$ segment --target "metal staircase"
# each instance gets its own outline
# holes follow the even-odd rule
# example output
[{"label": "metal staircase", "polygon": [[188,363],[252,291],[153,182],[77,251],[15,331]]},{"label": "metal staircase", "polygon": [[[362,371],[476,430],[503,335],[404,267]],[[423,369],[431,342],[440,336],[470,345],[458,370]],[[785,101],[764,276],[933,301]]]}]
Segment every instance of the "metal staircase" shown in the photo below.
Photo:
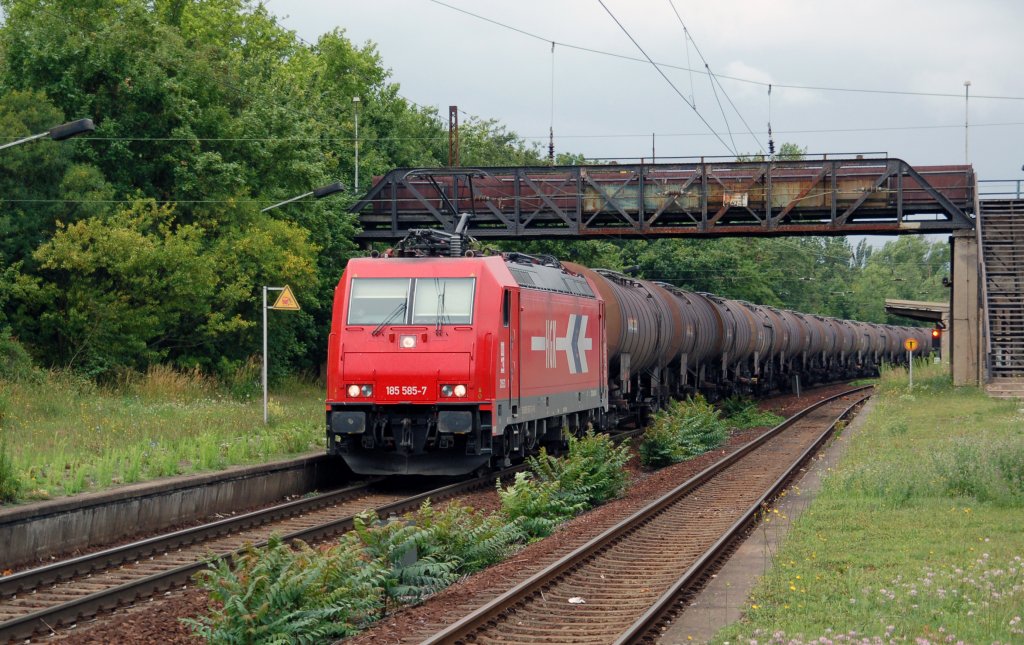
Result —
[{"label": "metal staircase", "polygon": [[984,266],[985,294],[989,334],[988,366],[989,374],[988,392],[993,396],[1024,398],[1024,200],[982,200],[980,204],[979,222]]}]

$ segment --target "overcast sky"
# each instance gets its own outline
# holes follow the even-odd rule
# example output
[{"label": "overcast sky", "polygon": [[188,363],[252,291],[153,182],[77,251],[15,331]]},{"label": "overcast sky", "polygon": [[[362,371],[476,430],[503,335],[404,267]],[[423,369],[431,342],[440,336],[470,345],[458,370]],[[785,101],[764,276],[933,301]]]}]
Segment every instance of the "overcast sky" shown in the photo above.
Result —
[{"label": "overcast sky", "polygon": [[[776,144],[792,141],[813,153],[883,152],[916,165],[961,164],[965,157],[965,80],[971,80],[969,106],[969,157],[981,179],[1022,179],[1024,120],[1024,37],[1024,4],[1013,0],[925,1],[700,0],[603,0],[611,13],[656,63],[702,69],[756,83],[720,78],[717,99],[708,75],[661,67],[676,89],[650,64],[571,48],[583,47],[634,58],[645,57],[598,0],[443,0],[447,4],[540,37],[534,38],[428,0],[272,0],[267,7],[287,26],[312,43],[323,32],[340,27],[356,43],[374,41],[405,98],[437,108],[445,119],[449,105],[456,104],[464,114],[497,119],[522,136],[547,143],[548,128],[553,124],[557,152],[580,152],[590,157],[651,157],[652,133],[658,158],[757,152],[768,146],[769,98],[766,83],[773,83],[770,118]],[[782,85],[953,95],[946,97],[791,88]]]}]

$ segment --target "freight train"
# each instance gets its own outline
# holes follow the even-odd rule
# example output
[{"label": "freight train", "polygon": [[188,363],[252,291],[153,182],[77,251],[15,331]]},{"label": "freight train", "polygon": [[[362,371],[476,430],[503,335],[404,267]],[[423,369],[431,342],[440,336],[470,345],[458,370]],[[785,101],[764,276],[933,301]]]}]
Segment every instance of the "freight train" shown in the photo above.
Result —
[{"label": "freight train", "polygon": [[383,257],[352,259],[335,291],[328,355],[326,414],[327,454],[340,456],[356,474],[460,475],[518,460],[544,446],[557,447],[590,424],[598,430],[637,421],[672,399],[700,392],[713,399],[734,394],[756,394],[875,374],[881,364],[905,361],[903,340],[913,337],[923,349],[931,346],[929,329],[856,322],[806,314],[681,289],[615,272],[514,252],[486,255],[464,250],[464,235],[433,230],[416,230]]}]

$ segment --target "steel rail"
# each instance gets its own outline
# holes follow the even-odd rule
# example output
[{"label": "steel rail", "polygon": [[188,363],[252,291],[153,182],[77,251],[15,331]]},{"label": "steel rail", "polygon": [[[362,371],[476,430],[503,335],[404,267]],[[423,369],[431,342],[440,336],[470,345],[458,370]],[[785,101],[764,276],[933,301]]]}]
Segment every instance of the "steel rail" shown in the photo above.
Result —
[{"label": "steel rail", "polygon": [[[11,598],[57,582],[65,582],[185,546],[260,526],[355,498],[368,487],[369,483],[362,487],[348,488],[305,500],[301,500],[153,538],[10,576],[0,579],[0,598]],[[22,640],[63,627],[184,584],[197,572],[207,567],[211,560],[208,558],[151,575],[14,618],[0,623],[0,643]],[[380,515],[399,514],[418,508],[426,499],[443,500],[493,484],[494,479],[520,470],[521,466],[446,486],[399,500],[373,509]],[[351,515],[330,522],[292,532],[281,537],[286,541],[311,541],[331,537],[351,529],[355,518]],[[233,557],[237,551],[215,554],[215,558]],[[266,539],[253,545],[258,547],[266,545]]]},{"label": "steel rail", "polygon": [[[585,544],[431,637],[422,641],[421,645],[462,642],[466,636],[482,628],[523,599],[565,574],[578,563],[623,537],[634,529],[704,484],[814,411],[842,397],[870,390],[872,386],[865,386],[842,392],[807,407],[753,441],[713,464],[657,500],[652,502],[623,521],[605,531]],[[834,421],[814,443],[818,444],[836,426]],[[799,459],[787,471],[786,476],[800,464]]]},{"label": "steel rail", "polygon": [[640,618],[614,641],[615,645],[640,642],[654,629],[658,627],[663,618],[677,602],[680,595],[699,586],[703,578],[727,558],[733,546],[742,539],[747,529],[758,521],[757,514],[793,480],[797,471],[816,453],[833,432],[837,424],[868,397],[866,396],[850,404],[836,417],[825,431],[795,459],[790,468],[778,478],[766,492],[760,496],[720,539],[715,542]]},{"label": "steel rail", "polygon": [[0,599],[6,598],[47,585],[65,581],[172,550],[256,527],[271,522],[295,516],[358,497],[380,479],[376,479],[364,483],[315,496],[281,504],[225,519],[155,536],[120,546],[31,569],[0,578]]}]

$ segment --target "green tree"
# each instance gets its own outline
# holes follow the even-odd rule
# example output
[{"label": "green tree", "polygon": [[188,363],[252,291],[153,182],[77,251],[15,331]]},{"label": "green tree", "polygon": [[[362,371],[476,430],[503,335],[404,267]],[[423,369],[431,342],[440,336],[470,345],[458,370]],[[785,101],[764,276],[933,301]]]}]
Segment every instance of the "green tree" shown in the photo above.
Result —
[{"label": "green tree", "polygon": [[[54,233],[57,217],[67,222],[94,214],[113,196],[100,171],[89,165],[74,162],[74,152],[82,144],[72,141],[60,143],[43,140],[6,149],[0,157],[0,264],[22,262],[32,266],[31,255],[41,239],[46,239]],[[64,121],[64,115],[40,91],[10,91],[0,96],[0,138],[16,139],[47,130]]]},{"label": "green tree", "polygon": [[[0,0],[0,137],[14,138],[41,131],[70,118],[91,117],[97,124],[96,135],[62,143],[40,142],[7,151],[0,160],[0,322],[39,360],[99,374],[124,366],[142,369],[155,360],[224,369],[258,351],[259,286],[289,282],[304,305],[301,314],[282,318],[272,329],[282,369],[314,369],[325,356],[333,289],[355,249],[356,220],[345,210],[359,197],[355,193],[296,203],[261,214],[262,207],[354,175],[354,96],[360,97],[360,172],[367,180],[396,166],[439,166],[447,163],[447,128],[434,109],[416,106],[400,96],[374,43],[353,44],[339,28],[308,44],[284,27],[257,0],[87,0]],[[473,118],[463,123],[461,136],[464,165],[543,164],[537,149],[493,119]],[[617,256],[606,247],[595,247],[590,259]]]},{"label": "green tree", "polygon": [[210,350],[217,346],[221,354],[240,359],[257,348],[256,342],[241,343],[251,350],[229,352],[228,346],[238,346],[239,335],[254,327],[255,286],[269,275],[301,287],[313,281],[313,248],[305,240],[305,233],[289,224],[271,221],[255,221],[234,236],[226,236],[208,248],[203,229],[195,224],[176,224],[173,208],[147,201],[118,211],[108,218],[92,218],[58,228],[57,234],[34,253],[43,270],[28,301],[38,306],[34,339],[37,345],[51,347],[57,363],[99,375],[122,365],[141,369],[151,362],[170,360],[180,364],[210,367]]},{"label": "green tree", "polygon": [[880,249],[874,250],[866,260],[864,270],[852,284],[853,298],[856,316],[863,320],[904,324],[919,324],[886,314],[884,310],[884,299],[889,298],[942,302],[949,302],[950,292],[942,283],[943,278],[948,278],[950,270],[950,246],[944,241],[930,241],[923,236],[907,235],[888,242]]}]

